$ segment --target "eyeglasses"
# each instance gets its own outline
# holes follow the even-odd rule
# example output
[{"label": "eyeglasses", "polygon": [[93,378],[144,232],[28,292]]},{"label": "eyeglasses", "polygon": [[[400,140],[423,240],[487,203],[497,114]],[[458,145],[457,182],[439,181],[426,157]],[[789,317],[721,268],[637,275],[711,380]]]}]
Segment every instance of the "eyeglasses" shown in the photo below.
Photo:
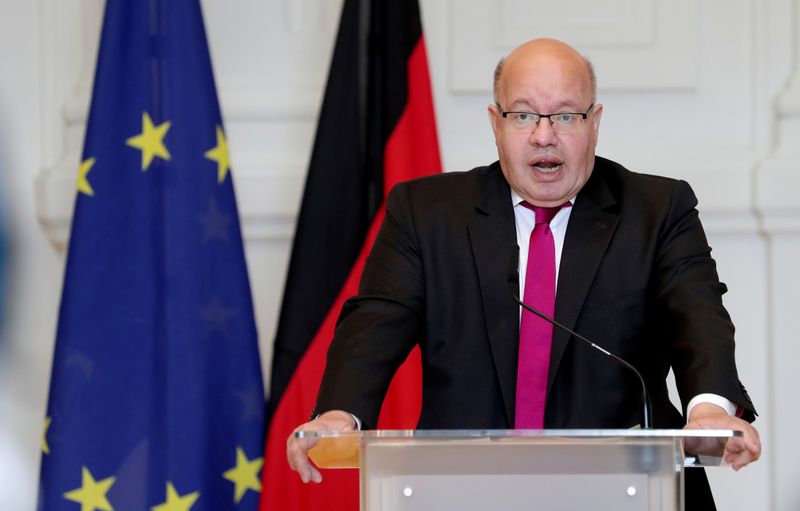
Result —
[{"label": "eyeglasses", "polygon": [[562,112],[549,114],[521,111],[504,111],[501,106],[497,104],[503,118],[511,119],[511,128],[520,132],[532,132],[538,126],[539,122],[542,118],[548,118],[554,131],[559,132],[568,132],[575,131],[581,124],[579,121],[587,119],[594,106],[593,102],[586,111],[582,113],[578,112]]}]

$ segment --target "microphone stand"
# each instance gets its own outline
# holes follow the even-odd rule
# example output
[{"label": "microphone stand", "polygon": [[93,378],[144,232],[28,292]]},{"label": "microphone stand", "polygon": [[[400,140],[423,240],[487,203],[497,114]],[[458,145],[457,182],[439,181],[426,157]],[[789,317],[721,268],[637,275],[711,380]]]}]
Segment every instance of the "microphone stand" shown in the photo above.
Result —
[{"label": "microphone stand", "polygon": [[642,388],[642,401],[643,405],[642,416],[642,429],[652,429],[651,416],[652,418],[652,404],[648,393],[646,387],[644,379],[639,371],[632,365],[623,359],[601,347],[574,331],[520,300],[517,294],[512,288],[512,296],[517,303],[526,310],[536,315],[555,326],[563,330],[614,360],[631,371],[637,376]]}]

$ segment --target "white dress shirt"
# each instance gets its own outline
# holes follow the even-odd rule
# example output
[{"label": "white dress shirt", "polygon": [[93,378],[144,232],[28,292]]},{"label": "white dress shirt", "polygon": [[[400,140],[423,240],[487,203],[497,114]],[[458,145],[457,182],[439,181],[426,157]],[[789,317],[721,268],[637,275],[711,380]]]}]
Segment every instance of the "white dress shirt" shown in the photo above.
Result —
[{"label": "white dress shirt", "polygon": [[[511,195],[515,218],[517,242],[519,249],[519,296],[524,298],[524,286],[526,275],[530,235],[535,226],[535,215],[532,210],[522,205],[523,199],[512,189]],[[568,223],[573,207],[563,207],[553,218],[549,225],[553,236],[555,249],[556,281],[558,283],[561,256]],[[721,407],[730,415],[734,415],[737,410],[737,406],[726,398],[715,394],[705,393],[696,396],[689,401],[687,408],[687,418],[689,417],[694,406],[700,403],[710,403]],[[576,198],[574,197],[568,201],[574,206]],[[520,318],[522,312],[520,307]]]}]

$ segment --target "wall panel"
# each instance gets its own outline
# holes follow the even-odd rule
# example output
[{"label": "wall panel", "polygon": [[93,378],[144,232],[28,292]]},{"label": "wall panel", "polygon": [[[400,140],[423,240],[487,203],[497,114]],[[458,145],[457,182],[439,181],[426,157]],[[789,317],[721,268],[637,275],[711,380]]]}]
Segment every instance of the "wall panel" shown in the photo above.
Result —
[{"label": "wall panel", "polygon": [[[711,475],[722,509],[796,510],[800,502],[794,433],[798,409],[793,392],[798,388],[795,297],[800,281],[796,268],[800,255],[800,214],[797,197],[800,151],[793,149],[800,134],[800,70],[799,26],[800,0],[585,0],[562,3],[516,0],[421,0],[444,167],[461,171],[497,158],[485,109],[491,99],[491,76],[498,58],[524,39],[545,35],[567,39],[594,61],[599,76],[599,100],[605,104],[599,151],[635,169],[687,179],[694,186],[722,277],[732,289],[725,299],[737,326],[739,368],[762,415],[758,423],[765,440],[764,460],[740,473],[717,471]],[[27,483],[11,493],[0,492],[0,505],[14,501],[14,508],[32,508],[38,459],[40,421],[43,414],[66,240],[73,199],[74,175],[81,147],[103,4],[102,0],[41,0],[31,3],[0,0],[0,54],[9,73],[0,74],[0,160],[6,173],[16,252],[10,316],[6,325],[6,371],[0,402],[4,425],[0,438],[17,446],[15,457]],[[232,156],[264,362],[268,366],[294,226],[342,0],[203,0],[207,29]]]}]

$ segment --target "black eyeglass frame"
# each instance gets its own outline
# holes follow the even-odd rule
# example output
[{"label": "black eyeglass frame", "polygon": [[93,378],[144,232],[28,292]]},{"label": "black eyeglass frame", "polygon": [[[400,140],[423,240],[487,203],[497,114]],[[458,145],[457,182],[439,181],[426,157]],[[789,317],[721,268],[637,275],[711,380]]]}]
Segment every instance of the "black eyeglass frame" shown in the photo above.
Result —
[{"label": "black eyeglass frame", "polygon": [[584,120],[588,118],[588,116],[596,104],[592,103],[585,112],[560,112],[548,114],[542,114],[530,111],[505,111],[497,102],[496,105],[498,109],[499,109],[502,117],[507,118],[509,114],[529,114],[538,116],[538,120],[535,124],[537,127],[542,118],[548,118],[548,119],[552,126],[554,123],[553,117],[561,115],[569,115],[580,116]]}]

